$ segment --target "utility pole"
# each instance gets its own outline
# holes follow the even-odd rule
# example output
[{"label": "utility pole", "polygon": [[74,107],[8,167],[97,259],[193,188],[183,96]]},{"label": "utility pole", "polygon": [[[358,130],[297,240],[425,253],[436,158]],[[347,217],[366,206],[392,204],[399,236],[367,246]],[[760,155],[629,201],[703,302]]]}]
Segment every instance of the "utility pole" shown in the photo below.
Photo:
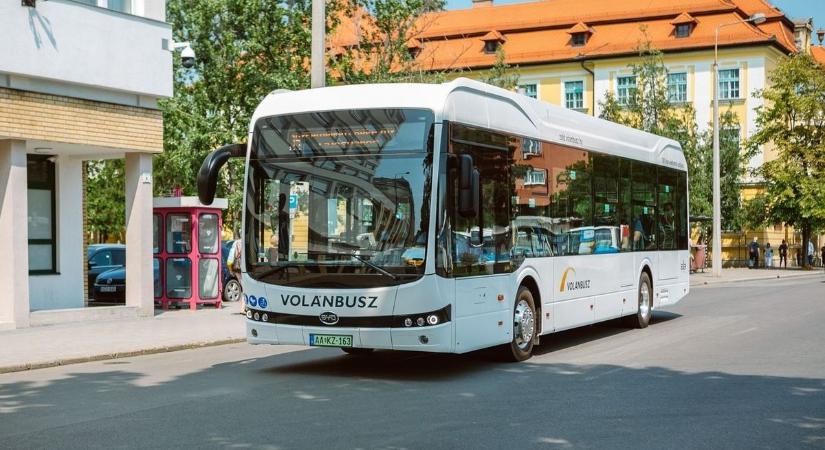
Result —
[{"label": "utility pole", "polygon": [[325,87],[325,0],[312,0],[312,15],[311,30],[312,34],[311,53],[311,88]]},{"label": "utility pole", "polygon": [[718,25],[715,30],[715,36],[713,70],[714,75],[713,98],[713,169],[712,173],[713,205],[713,219],[712,272],[713,277],[721,277],[722,265],[721,254],[722,250],[721,213],[720,170],[719,113],[719,99],[720,77],[718,58],[718,52],[719,32],[721,28],[742,23],[749,23],[760,24],[766,22],[766,16],[762,13],[755,13],[747,19]]}]

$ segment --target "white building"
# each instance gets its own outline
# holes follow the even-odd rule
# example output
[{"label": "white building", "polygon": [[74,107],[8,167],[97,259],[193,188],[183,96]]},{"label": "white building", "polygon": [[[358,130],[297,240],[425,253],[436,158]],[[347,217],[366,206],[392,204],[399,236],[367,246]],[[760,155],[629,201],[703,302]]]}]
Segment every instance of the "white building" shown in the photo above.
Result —
[{"label": "white building", "polygon": [[[0,299],[0,329],[104,316],[149,315],[153,314],[152,225],[152,155],[162,151],[163,120],[156,101],[172,95],[172,55],[169,50],[172,35],[170,25],[165,22],[165,0],[5,0],[0,3],[0,113],[0,255],[0,285],[5,289]],[[127,287],[126,307],[86,308],[85,272],[87,267],[84,238],[84,206],[83,161],[109,158],[126,158]]]}]

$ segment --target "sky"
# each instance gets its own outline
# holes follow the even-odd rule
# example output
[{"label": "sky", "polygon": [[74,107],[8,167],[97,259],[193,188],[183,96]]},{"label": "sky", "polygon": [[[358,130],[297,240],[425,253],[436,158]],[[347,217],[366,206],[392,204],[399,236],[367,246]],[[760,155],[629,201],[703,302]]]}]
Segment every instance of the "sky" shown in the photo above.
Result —
[{"label": "sky", "polygon": [[[768,0],[774,5],[784,11],[790,18],[814,17],[814,31],[820,27],[825,28],[825,1],[821,0]],[[471,0],[447,0],[447,9],[452,9],[469,8],[471,5]],[[494,0],[494,4],[517,3],[522,2],[526,0]],[[815,32],[813,43],[818,43]]]}]

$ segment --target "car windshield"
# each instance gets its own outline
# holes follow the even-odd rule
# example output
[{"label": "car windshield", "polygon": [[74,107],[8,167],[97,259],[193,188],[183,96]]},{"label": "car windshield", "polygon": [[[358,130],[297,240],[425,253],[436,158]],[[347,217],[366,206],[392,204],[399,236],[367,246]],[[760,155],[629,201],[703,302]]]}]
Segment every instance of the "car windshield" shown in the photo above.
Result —
[{"label": "car windshield", "polygon": [[255,124],[247,187],[246,232],[247,270],[253,278],[275,284],[306,287],[374,287],[408,282],[423,275],[429,218],[429,203],[432,175],[432,112],[404,109],[382,109],[323,112],[264,118]]}]

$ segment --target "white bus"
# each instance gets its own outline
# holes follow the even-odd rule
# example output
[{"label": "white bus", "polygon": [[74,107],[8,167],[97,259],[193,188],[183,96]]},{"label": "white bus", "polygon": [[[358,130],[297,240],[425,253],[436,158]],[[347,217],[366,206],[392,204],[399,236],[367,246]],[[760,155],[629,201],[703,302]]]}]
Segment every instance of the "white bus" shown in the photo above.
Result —
[{"label": "white bus", "polygon": [[466,78],[438,85],[406,84],[340,86],[294,92],[274,91],[261,102],[251,120],[248,144],[231,144],[216,150],[205,160],[198,177],[200,201],[209,204],[214,196],[218,171],[229,157],[246,157],[243,227],[244,242],[242,283],[249,311],[246,322],[247,342],[254,344],[288,344],[341,347],[346,353],[365,353],[378,349],[463,353],[497,345],[508,359],[526,360],[542,335],[620,317],[636,327],[647,327],[654,309],[675,303],[688,293],[688,216],[686,160],[677,142],[571,111]]}]

